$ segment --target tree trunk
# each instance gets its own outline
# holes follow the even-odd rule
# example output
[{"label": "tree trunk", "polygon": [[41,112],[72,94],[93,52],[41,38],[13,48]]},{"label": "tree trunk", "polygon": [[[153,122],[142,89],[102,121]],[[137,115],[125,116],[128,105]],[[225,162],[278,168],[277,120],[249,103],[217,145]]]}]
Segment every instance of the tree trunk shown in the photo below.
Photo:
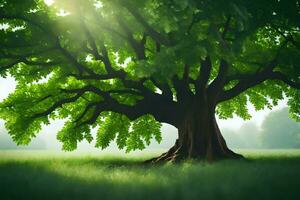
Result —
[{"label": "tree trunk", "polygon": [[235,159],[240,159],[244,157],[230,150],[227,146],[218,126],[215,116],[215,106],[211,106],[207,104],[202,101],[200,105],[206,105],[199,108],[191,104],[187,107],[185,109],[183,116],[180,121],[177,127],[178,129],[178,138],[176,142],[172,148],[167,152],[156,158],[146,161],[152,163],[168,161],[175,162],[187,159],[195,159],[211,161],[222,159],[230,158]]}]

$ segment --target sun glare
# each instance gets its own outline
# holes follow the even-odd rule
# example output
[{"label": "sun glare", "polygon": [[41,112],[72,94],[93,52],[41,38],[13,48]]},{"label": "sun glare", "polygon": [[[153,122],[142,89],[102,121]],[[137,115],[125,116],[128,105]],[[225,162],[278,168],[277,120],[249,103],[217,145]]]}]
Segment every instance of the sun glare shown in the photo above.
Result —
[{"label": "sun glare", "polygon": [[65,11],[64,9],[60,9],[59,12],[56,13],[57,16],[63,17],[71,14],[70,13],[70,12]]},{"label": "sun glare", "polygon": [[94,5],[96,9],[99,9],[103,7],[103,3],[100,1],[95,1]]},{"label": "sun glare", "polygon": [[21,26],[17,26],[13,28],[12,27],[12,32],[15,32],[20,30],[24,30],[25,28],[25,26],[23,25]]},{"label": "sun glare", "polygon": [[0,30],[4,30],[5,31],[10,28],[10,25],[7,23],[4,23],[0,24]]},{"label": "sun glare", "polygon": [[44,1],[47,6],[51,6],[54,2],[54,0],[44,0]]},{"label": "sun glare", "polygon": [[87,55],[86,59],[84,60],[87,62],[92,62],[93,61],[93,57],[91,55]]}]

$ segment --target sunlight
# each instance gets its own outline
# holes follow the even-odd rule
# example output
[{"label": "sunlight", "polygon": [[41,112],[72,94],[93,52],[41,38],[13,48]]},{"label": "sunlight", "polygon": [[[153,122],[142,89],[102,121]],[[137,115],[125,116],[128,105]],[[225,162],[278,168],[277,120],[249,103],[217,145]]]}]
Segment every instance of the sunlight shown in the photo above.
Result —
[{"label": "sunlight", "polygon": [[120,64],[120,57],[118,52],[116,52],[114,54],[115,56],[115,60],[118,66],[123,67],[121,68],[126,68],[128,65],[132,60],[132,58],[131,57],[127,57],[122,64],[121,62]]},{"label": "sunlight", "polygon": [[7,31],[5,30],[9,29],[10,25],[7,23],[3,23],[1,24],[0,25],[0,30],[2,30]]},{"label": "sunlight", "polygon": [[25,28],[25,26],[23,25],[21,26],[17,26],[13,28],[12,27],[12,32],[15,32],[20,30],[24,30]]},{"label": "sunlight", "polygon": [[7,23],[3,23],[1,24],[0,25],[0,30],[14,32],[21,30],[24,30],[25,28],[25,26],[24,25],[18,26],[16,26],[14,27]]},{"label": "sunlight", "polygon": [[70,12],[65,11],[64,9],[60,9],[59,12],[56,13],[57,16],[64,17],[71,14],[70,13]]},{"label": "sunlight", "polygon": [[103,7],[103,3],[100,1],[95,1],[94,5],[96,9],[99,9]]},{"label": "sunlight", "polygon": [[131,57],[129,57],[125,59],[124,63],[122,63],[119,65],[123,68],[126,68],[131,61],[132,61]]},{"label": "sunlight", "polygon": [[31,9],[27,12],[30,13],[35,13],[39,11],[38,9]]},{"label": "sunlight", "polygon": [[92,62],[93,61],[93,57],[91,55],[87,55],[85,61],[88,62]]},{"label": "sunlight", "polygon": [[108,80],[108,81],[110,85],[114,84],[114,80],[112,79]]},{"label": "sunlight", "polygon": [[45,77],[37,81],[33,82],[33,84],[42,84],[46,83],[53,77],[54,73],[52,72]]},{"label": "sunlight", "polygon": [[44,2],[47,6],[51,6],[54,2],[54,0],[44,0]]}]

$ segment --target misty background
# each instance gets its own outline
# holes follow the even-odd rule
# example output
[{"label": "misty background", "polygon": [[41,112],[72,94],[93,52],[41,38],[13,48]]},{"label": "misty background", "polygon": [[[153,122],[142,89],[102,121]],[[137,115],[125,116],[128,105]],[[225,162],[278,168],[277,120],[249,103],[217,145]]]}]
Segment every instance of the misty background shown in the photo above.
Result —
[{"label": "misty background", "polygon": [[[254,121],[246,121],[240,128],[236,129],[225,126],[221,127],[222,134],[224,136],[229,147],[234,148],[258,149],[261,148],[265,149],[270,148],[278,148],[282,149],[287,148],[300,148],[300,124],[289,118],[288,113],[288,109],[287,107],[270,112],[265,118],[259,127]],[[33,139],[31,143],[27,146],[17,146],[5,129],[3,121],[1,121],[0,128],[0,149],[35,149],[40,150],[42,149],[61,150],[61,143],[56,139],[56,135],[63,123],[63,121],[56,121],[52,123],[52,125],[45,127],[37,137]],[[171,147],[174,143],[177,137],[177,129],[171,125],[164,124],[162,128],[162,135],[163,139],[161,143],[159,144],[154,140],[148,148],[151,149],[166,149]],[[95,150],[93,142],[90,144],[85,141],[78,144],[78,150]],[[107,150],[117,150],[116,144],[112,143]]]},{"label": "misty background", "polygon": [[[230,148],[262,149],[273,148],[300,148],[300,124],[288,117],[289,116],[286,99],[279,102],[278,106],[274,107],[272,110],[266,109],[259,111],[255,111],[254,107],[249,104],[248,107],[249,112],[252,116],[252,120],[245,121],[235,116],[233,119],[223,120],[218,119],[218,122],[223,135],[225,138],[227,143]],[[51,150],[60,150],[62,145],[56,138],[56,133],[60,130],[64,123],[63,120],[52,121],[51,125],[47,126],[44,126],[43,130],[34,138],[28,146],[17,146],[13,141],[11,137],[7,132],[4,125],[4,121],[0,119],[0,149],[35,149],[40,150],[44,149]],[[148,149],[167,149],[174,145],[177,135],[177,129],[171,125],[163,124],[162,129],[162,141],[159,145],[156,141],[152,142]],[[13,93],[16,84],[13,78],[9,77],[5,78],[0,78],[0,101],[4,100],[12,91]],[[94,141],[90,145],[87,141],[83,141],[78,144],[77,151],[84,150],[96,150]],[[107,149],[106,151],[118,151],[116,143],[112,143]],[[95,137],[95,130],[93,134]]]}]

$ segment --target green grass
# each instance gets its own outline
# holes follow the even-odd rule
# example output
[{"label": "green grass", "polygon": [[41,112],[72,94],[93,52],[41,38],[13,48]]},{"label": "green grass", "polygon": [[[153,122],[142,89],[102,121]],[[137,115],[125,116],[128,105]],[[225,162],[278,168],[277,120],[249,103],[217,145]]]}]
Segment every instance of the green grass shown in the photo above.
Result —
[{"label": "green grass", "polygon": [[122,200],[149,199],[153,200],[158,199],[168,200],[183,199],[189,200],[230,199],[253,199],[257,200],[264,199],[300,199],[300,151],[295,150],[257,151],[248,150],[241,152],[248,157],[248,161],[222,161],[211,164],[205,163],[187,162],[176,165],[167,164],[162,166],[144,166],[139,163],[144,159],[149,158],[150,155],[137,155],[122,157],[111,154],[85,153],[63,153],[32,151],[0,151],[0,200],[7,200],[40,199],[38,200],[79,199],[89,200],[98,199]]}]

